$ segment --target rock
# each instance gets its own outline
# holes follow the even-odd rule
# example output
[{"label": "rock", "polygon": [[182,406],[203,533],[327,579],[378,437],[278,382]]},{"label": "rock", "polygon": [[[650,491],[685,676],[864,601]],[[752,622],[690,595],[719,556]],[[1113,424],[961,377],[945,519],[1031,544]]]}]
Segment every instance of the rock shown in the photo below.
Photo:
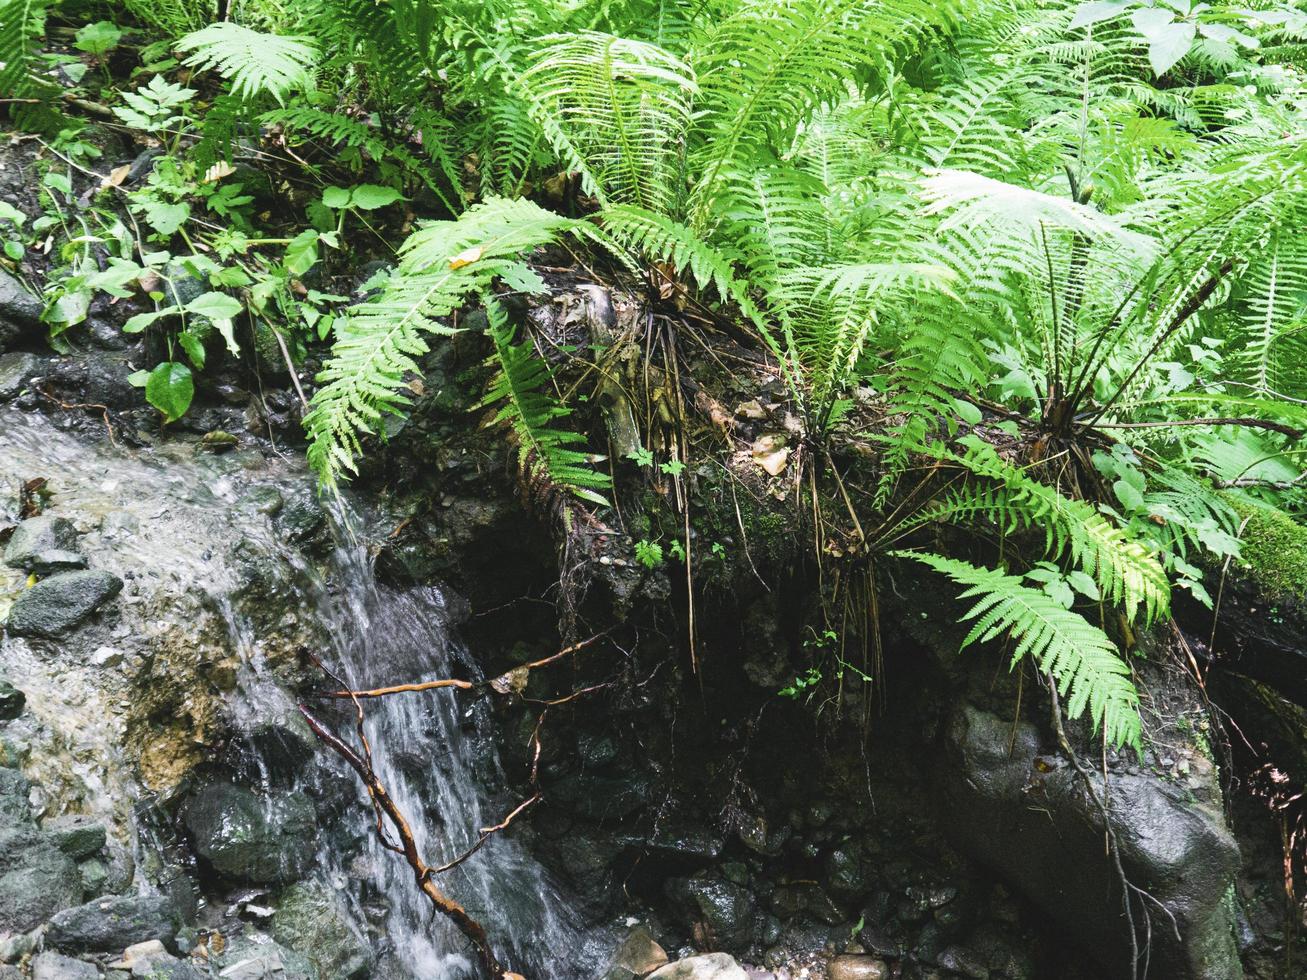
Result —
[{"label": "rock", "polygon": [[885,962],[871,956],[861,955],[841,955],[832,959],[828,965],[828,980],[885,980],[889,975],[889,969]]},{"label": "rock", "polygon": [[91,858],[79,863],[78,868],[83,890],[83,897],[87,900],[98,897],[107,891],[109,882],[109,868],[103,861],[97,858]]},{"label": "rock", "polygon": [[308,488],[294,494],[284,501],[284,505],[276,516],[276,527],[293,542],[303,542],[314,536],[325,524],[326,516],[313,491]]},{"label": "rock", "polygon": [[41,369],[41,360],[35,355],[23,352],[0,353],[0,401],[7,401],[19,396],[28,386],[30,380],[38,374]]},{"label": "rock", "polygon": [[40,318],[43,308],[41,301],[24,287],[18,280],[5,270],[0,269],[0,352],[9,349],[29,331],[40,327]]},{"label": "rock", "polygon": [[11,720],[20,716],[25,706],[26,698],[25,694],[6,681],[0,680],[0,720]]},{"label": "rock", "polygon": [[6,825],[31,825],[31,810],[29,800],[32,785],[19,770],[11,768],[0,769],[0,817],[4,820]]},{"label": "rock", "polygon": [[260,934],[249,937],[241,937],[232,942],[223,953],[214,958],[215,973],[222,980],[318,980],[318,972],[305,958]]},{"label": "rock", "polygon": [[41,930],[38,929],[28,933],[17,933],[0,940],[0,962],[7,963],[14,963],[31,954],[37,949],[40,943]]},{"label": "rock", "polygon": [[109,969],[127,972],[133,977],[148,980],[203,980],[205,974],[192,964],[173,956],[158,940],[151,940],[128,946],[120,960],[109,965]]},{"label": "rock", "polygon": [[[1104,853],[1102,817],[1073,768],[1056,756],[1040,757],[1040,736],[1030,724],[1019,724],[1014,735],[1012,721],[965,705],[947,722],[944,764],[936,767],[948,830],[962,850],[989,866],[1074,935],[1111,975],[1128,975],[1129,947],[1115,868]],[[1235,944],[1233,888],[1239,852],[1218,810],[1199,803],[1193,793],[1145,771],[1116,770],[1109,774],[1111,816],[1127,878],[1144,886],[1173,916],[1181,941],[1176,941],[1169,917],[1152,927],[1152,959],[1159,975],[1172,980],[1232,980],[1242,975]],[[1103,798],[1102,775],[1094,772],[1094,791]]]},{"label": "rock", "polygon": [[46,935],[46,945],[69,952],[118,952],[133,944],[155,939],[167,945],[171,945],[182,923],[179,910],[170,898],[158,895],[133,895],[128,896],[99,898],[85,904],[59,912],[51,919]]},{"label": "rock", "polygon": [[4,560],[8,566],[34,572],[34,565],[39,555],[52,552],[72,553],[77,545],[77,532],[70,521],[62,517],[43,515],[23,520],[15,529],[5,549]]},{"label": "rock", "polygon": [[630,980],[641,977],[668,963],[668,955],[645,925],[639,925],[632,929],[615,953],[605,980]]},{"label": "rock", "polygon": [[81,885],[75,864],[34,828],[6,826],[0,821],[0,928],[22,931],[32,929],[59,911],[81,901]]},{"label": "rock", "polygon": [[748,980],[748,975],[732,956],[722,953],[713,953],[686,958],[667,965],[650,975],[646,980]]},{"label": "rock", "polygon": [[93,964],[51,952],[43,952],[34,958],[31,964],[31,980],[99,980],[101,971]]},{"label": "rock", "polygon": [[336,893],[319,884],[302,883],[291,886],[278,896],[276,912],[273,916],[271,934],[277,942],[304,956],[312,962],[321,976],[338,980],[347,980],[370,975],[373,959],[367,940],[356,931],[345,908]]},{"label": "rock", "polygon": [[771,908],[783,921],[802,916],[831,925],[836,925],[844,921],[846,917],[825,892],[815,882],[800,882],[776,887],[771,896]]},{"label": "rock", "polygon": [[97,853],[105,846],[107,838],[106,828],[92,817],[75,814],[70,814],[47,820],[42,825],[42,829],[46,836],[54,841],[57,847],[75,860],[89,857]]},{"label": "rock", "polygon": [[720,946],[743,947],[748,945],[753,923],[754,900],[746,889],[725,880],[710,878],[669,879],[665,889],[670,899],[678,905],[683,916],[691,926],[702,923],[712,941]]},{"label": "rock", "polygon": [[265,797],[230,783],[214,783],[203,788],[182,807],[182,819],[191,836],[195,851],[219,873],[233,880],[259,884],[286,883],[298,878],[311,864],[314,854],[315,814],[309,800],[302,793],[274,793]]},{"label": "rock", "polygon": [[10,612],[6,630],[13,636],[29,636],[53,639],[62,636],[121,591],[124,582],[116,576],[100,569],[60,573],[44,579],[19,595]]}]

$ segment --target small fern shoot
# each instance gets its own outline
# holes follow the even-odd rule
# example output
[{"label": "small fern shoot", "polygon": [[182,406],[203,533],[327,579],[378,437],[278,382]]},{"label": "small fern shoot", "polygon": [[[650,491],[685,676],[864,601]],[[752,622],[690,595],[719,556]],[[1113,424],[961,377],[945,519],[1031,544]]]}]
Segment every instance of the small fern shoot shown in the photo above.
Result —
[{"label": "small fern shoot", "polygon": [[977,600],[959,621],[976,621],[962,643],[962,648],[1009,634],[1015,643],[1010,663],[1013,667],[1025,657],[1033,658],[1040,670],[1053,676],[1061,696],[1068,697],[1066,709],[1072,719],[1088,710],[1096,730],[1101,727],[1109,743],[1141,748],[1141,722],[1138,707],[1138,694],[1130,676],[1130,670],[1107,635],[1073,611],[1067,609],[1043,591],[1025,585],[1019,577],[930,553],[902,551],[892,553],[897,557],[915,560],[967,587],[958,598]]}]

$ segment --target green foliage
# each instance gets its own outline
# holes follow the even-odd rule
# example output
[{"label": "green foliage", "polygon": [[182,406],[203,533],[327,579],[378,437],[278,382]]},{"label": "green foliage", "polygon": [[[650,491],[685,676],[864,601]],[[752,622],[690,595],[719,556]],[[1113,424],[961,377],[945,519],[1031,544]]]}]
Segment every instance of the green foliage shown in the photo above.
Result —
[{"label": "green foliage", "polygon": [[967,587],[958,598],[978,600],[962,618],[962,622],[975,621],[961,646],[1008,636],[1015,643],[1010,660],[1013,667],[1028,656],[1040,671],[1052,675],[1061,695],[1068,698],[1066,710],[1073,719],[1088,711],[1093,722],[1111,744],[1140,746],[1141,729],[1138,711],[1138,695],[1130,678],[1130,671],[1108,636],[1043,591],[1026,586],[1019,577],[930,553],[898,552],[899,557],[917,560]]},{"label": "green foliage", "polygon": [[317,59],[317,51],[310,38],[284,37],[260,32],[229,22],[220,22],[188,34],[176,41],[177,50],[191,53],[184,63],[200,70],[213,70],[229,81],[234,95],[244,100],[252,100],[263,94],[269,95],[281,105],[291,92],[309,90],[313,83],[312,69]]}]

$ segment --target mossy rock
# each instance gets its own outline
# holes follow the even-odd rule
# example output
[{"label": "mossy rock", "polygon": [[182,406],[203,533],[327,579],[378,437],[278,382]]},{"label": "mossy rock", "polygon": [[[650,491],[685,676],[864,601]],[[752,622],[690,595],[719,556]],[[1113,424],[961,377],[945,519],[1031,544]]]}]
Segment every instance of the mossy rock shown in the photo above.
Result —
[{"label": "mossy rock", "polygon": [[1307,529],[1285,513],[1276,509],[1244,504],[1235,505],[1244,523],[1241,539],[1240,566],[1249,579],[1268,600],[1307,602]]}]

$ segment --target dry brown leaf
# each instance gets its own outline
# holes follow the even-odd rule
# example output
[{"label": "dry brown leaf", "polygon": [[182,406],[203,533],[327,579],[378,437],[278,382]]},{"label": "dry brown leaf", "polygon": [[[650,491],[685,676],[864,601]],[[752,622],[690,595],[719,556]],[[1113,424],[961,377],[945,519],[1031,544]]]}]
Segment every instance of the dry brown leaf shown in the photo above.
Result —
[{"label": "dry brown leaf", "polygon": [[210,166],[206,171],[201,181],[203,183],[213,183],[233,174],[236,172],[235,168],[225,161],[218,161]]},{"label": "dry brown leaf", "polygon": [[527,666],[519,666],[491,680],[490,685],[495,692],[503,695],[512,694],[520,695],[526,688],[529,678],[530,671]]},{"label": "dry brown leaf", "polygon": [[736,407],[735,412],[736,416],[750,419],[759,420],[766,418],[767,412],[756,399],[742,403]]},{"label": "dry brown leaf", "polygon": [[112,170],[103,180],[101,184],[101,189],[120,186],[129,174],[131,168],[131,164],[124,164]]},{"label": "dry brown leaf", "polygon": [[759,437],[752,446],[752,460],[771,476],[778,476],[786,467],[790,450],[785,444],[786,440],[784,435],[779,433],[768,433]]},{"label": "dry brown leaf", "polygon": [[457,270],[478,261],[481,257],[484,251],[482,246],[473,246],[457,254],[449,259],[449,266],[451,270]]}]

